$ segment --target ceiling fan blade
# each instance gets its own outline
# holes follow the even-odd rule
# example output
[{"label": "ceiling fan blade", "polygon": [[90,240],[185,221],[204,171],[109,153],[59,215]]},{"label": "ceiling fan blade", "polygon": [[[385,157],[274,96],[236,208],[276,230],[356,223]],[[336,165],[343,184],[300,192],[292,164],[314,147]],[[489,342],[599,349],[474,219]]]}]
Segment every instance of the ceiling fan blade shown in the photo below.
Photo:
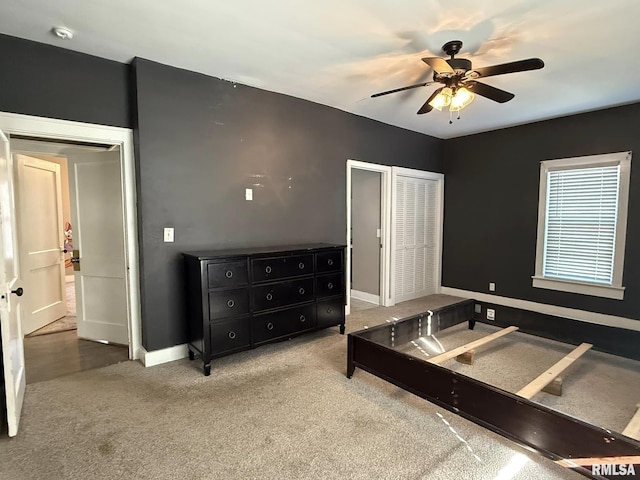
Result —
[{"label": "ceiling fan blade", "polygon": [[455,72],[453,68],[449,65],[445,59],[438,57],[429,57],[425,58],[422,58],[422,61],[426,63],[433,68],[434,71],[438,73],[449,73],[454,74]]},{"label": "ceiling fan blade", "polygon": [[429,103],[430,102],[442,91],[444,87],[440,87],[434,91],[417,113],[418,114],[422,114],[430,112],[433,108]]},{"label": "ceiling fan blade", "polygon": [[411,89],[425,86],[435,82],[424,82],[422,83],[416,84],[391,90],[378,93],[371,95],[371,98],[373,98],[385,95],[402,91]]},{"label": "ceiling fan blade", "polygon": [[532,58],[523,60],[502,64],[474,69],[468,72],[471,78],[475,78],[486,77],[505,74],[540,69],[544,67],[544,62],[538,58]]},{"label": "ceiling fan blade", "polygon": [[504,103],[509,101],[515,97],[515,95],[511,93],[486,84],[473,81],[475,82],[469,82],[464,84],[474,93],[480,95],[499,103]]}]

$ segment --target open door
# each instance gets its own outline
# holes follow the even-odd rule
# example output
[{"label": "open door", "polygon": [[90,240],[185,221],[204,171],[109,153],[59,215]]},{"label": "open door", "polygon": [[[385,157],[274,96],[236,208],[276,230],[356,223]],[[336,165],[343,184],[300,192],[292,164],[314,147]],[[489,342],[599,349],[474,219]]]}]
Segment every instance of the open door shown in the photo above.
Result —
[{"label": "open door", "polygon": [[122,199],[122,175],[119,149],[113,151],[73,153],[68,155],[69,167],[69,178],[74,245],[72,260],[74,267],[78,332],[79,338],[125,345],[129,344],[127,295],[124,214]]},{"label": "open door", "polygon": [[29,293],[25,298],[23,304],[23,333],[26,335],[47,325],[65,316],[67,311],[66,300],[65,271],[63,250],[64,240],[62,209],[62,194],[60,164],[19,154],[14,157],[16,163],[18,183],[18,203],[19,247],[21,254],[21,279],[25,288]]},{"label": "open door", "polygon": [[12,160],[9,154],[9,143],[7,138],[0,130],[0,250],[2,254],[0,265],[0,327],[8,429],[9,436],[17,435],[26,382],[20,300],[23,290],[17,284],[19,280],[19,271],[15,224],[15,208],[12,181]]}]

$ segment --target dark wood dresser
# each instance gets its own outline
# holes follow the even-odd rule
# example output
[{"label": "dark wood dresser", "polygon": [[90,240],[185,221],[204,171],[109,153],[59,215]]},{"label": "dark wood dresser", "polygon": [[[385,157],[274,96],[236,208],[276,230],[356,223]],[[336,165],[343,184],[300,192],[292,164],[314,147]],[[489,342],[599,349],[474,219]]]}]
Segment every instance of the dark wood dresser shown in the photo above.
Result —
[{"label": "dark wood dresser", "polygon": [[186,265],[186,307],[189,330],[189,358],[202,357],[204,374],[209,375],[213,358],[256,347],[262,344],[290,338],[299,334],[337,325],[343,335],[345,327],[345,296],[344,245],[310,244],[276,247],[210,251],[183,253]]}]

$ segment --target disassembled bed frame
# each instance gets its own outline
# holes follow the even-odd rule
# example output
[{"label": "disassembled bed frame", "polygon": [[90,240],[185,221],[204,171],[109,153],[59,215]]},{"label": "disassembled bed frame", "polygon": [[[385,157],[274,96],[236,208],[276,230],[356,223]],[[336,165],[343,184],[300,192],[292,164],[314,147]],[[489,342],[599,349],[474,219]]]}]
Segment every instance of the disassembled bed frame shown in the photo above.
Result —
[{"label": "disassembled bed frame", "polygon": [[531,401],[531,398],[543,390],[556,395],[562,395],[562,373],[593,346],[584,342],[516,393],[509,392],[443,367],[439,364],[453,358],[463,363],[472,364],[477,349],[519,328],[511,326],[436,356],[424,359],[399,351],[395,347],[466,321],[473,329],[473,300],[468,300],[426,313],[348,334],[347,378],[351,378],[356,366],[431,402],[534,450],[564,466],[592,478],[611,478],[601,473],[599,465],[613,463],[637,465],[640,474],[640,417],[640,403],[634,416],[621,434],[588,423]]}]

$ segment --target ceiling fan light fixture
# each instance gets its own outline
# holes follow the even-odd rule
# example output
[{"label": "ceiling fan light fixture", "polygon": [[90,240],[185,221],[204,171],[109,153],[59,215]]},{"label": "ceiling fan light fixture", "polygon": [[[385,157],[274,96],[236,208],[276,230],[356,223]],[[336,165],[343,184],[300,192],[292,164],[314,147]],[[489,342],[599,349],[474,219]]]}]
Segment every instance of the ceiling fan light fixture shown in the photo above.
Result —
[{"label": "ceiling fan light fixture", "polygon": [[452,100],[452,93],[453,95],[452,88],[446,87],[441,90],[441,92],[428,104],[432,107],[440,111],[441,111],[443,107],[446,107],[450,105]]},{"label": "ceiling fan light fixture", "polygon": [[455,95],[451,98],[450,107],[450,111],[458,111],[462,109],[471,103],[475,99],[475,94],[470,91],[465,87],[457,88]]}]

